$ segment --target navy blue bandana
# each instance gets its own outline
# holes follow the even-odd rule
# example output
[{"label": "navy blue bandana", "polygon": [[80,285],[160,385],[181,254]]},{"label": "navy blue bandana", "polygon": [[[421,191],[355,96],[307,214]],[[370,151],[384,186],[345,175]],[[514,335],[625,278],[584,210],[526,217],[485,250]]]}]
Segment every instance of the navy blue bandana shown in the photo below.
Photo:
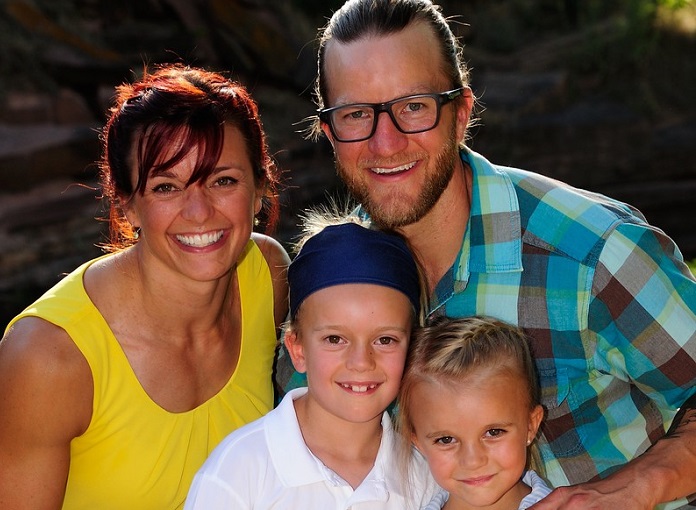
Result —
[{"label": "navy blue bandana", "polygon": [[418,315],[420,308],[420,294],[419,275],[415,261],[405,242],[398,236],[375,230],[371,230],[354,223],[345,223],[329,226],[307,240],[289,267],[288,274],[291,318],[294,319],[301,304],[310,294],[327,287],[344,284],[365,283],[389,287],[404,293],[410,300]]}]

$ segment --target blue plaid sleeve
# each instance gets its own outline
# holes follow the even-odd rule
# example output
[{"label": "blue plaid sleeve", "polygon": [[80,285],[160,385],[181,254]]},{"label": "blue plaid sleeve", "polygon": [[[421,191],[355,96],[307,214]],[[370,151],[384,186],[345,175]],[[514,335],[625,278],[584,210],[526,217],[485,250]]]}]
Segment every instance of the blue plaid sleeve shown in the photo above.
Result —
[{"label": "blue plaid sleeve", "polygon": [[638,388],[661,408],[676,409],[696,391],[696,282],[673,242],[659,230],[642,224],[622,224],[607,240],[598,264],[593,284],[593,298],[589,312],[589,328],[597,333],[598,342],[597,351],[601,352],[608,369],[631,380]]}]

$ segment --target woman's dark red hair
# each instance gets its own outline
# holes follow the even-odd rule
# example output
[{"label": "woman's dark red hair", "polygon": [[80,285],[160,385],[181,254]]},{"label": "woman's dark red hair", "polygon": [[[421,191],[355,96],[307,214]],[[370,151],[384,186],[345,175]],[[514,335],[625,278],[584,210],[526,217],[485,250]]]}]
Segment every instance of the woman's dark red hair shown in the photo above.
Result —
[{"label": "woman's dark red hair", "polygon": [[[146,68],[142,78],[131,84],[117,86],[115,100],[102,133],[103,153],[100,165],[100,176],[104,196],[109,199],[110,249],[119,249],[135,242],[133,229],[126,219],[122,207],[136,193],[143,194],[149,176],[165,171],[179,163],[194,148],[198,149],[197,163],[187,185],[205,180],[215,169],[222,150],[225,126],[235,126],[244,138],[253,169],[255,184],[266,191],[261,219],[267,230],[272,230],[277,221],[279,208],[277,196],[279,172],[269,153],[257,105],[244,86],[215,72],[175,64],[159,67],[151,74]],[[163,160],[171,149],[173,141],[181,148]],[[134,173],[138,177],[134,186],[132,177]]]}]

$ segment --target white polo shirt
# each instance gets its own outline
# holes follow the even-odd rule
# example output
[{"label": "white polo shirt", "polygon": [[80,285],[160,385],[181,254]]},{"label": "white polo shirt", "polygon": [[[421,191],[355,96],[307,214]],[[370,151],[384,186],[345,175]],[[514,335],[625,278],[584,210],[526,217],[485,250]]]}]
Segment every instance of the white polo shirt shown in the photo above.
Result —
[{"label": "white polo shirt", "polygon": [[415,450],[409,467],[410,483],[403,483],[403,474],[397,463],[397,438],[394,433],[389,415],[385,412],[382,418],[382,441],[373,467],[363,482],[355,490],[337,474],[323,464],[305,445],[296,416],[293,401],[306,393],[306,387],[289,391],[278,407],[262,418],[235,431],[221,442],[195,476],[185,506],[185,510],[250,509],[353,509],[357,510],[380,509],[421,509],[438,489],[430,474],[427,463]]}]

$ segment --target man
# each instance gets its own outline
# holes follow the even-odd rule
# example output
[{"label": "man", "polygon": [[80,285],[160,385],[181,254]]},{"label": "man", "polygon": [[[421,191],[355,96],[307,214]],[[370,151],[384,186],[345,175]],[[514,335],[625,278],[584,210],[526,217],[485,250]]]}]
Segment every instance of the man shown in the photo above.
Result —
[{"label": "man", "polygon": [[325,134],[333,146],[338,173],[377,227],[396,230],[405,236],[424,267],[430,299],[430,313],[453,316],[490,315],[520,326],[531,336],[547,414],[538,442],[548,482],[558,489],[532,509],[648,509],[672,500],[666,508],[688,508],[685,497],[696,492],[696,284],[675,244],[628,205],[525,171],[494,165],[464,145],[474,101],[458,45],[438,7],[425,0],[351,0],[335,13],[321,34],[316,96],[320,112],[314,130]]}]

